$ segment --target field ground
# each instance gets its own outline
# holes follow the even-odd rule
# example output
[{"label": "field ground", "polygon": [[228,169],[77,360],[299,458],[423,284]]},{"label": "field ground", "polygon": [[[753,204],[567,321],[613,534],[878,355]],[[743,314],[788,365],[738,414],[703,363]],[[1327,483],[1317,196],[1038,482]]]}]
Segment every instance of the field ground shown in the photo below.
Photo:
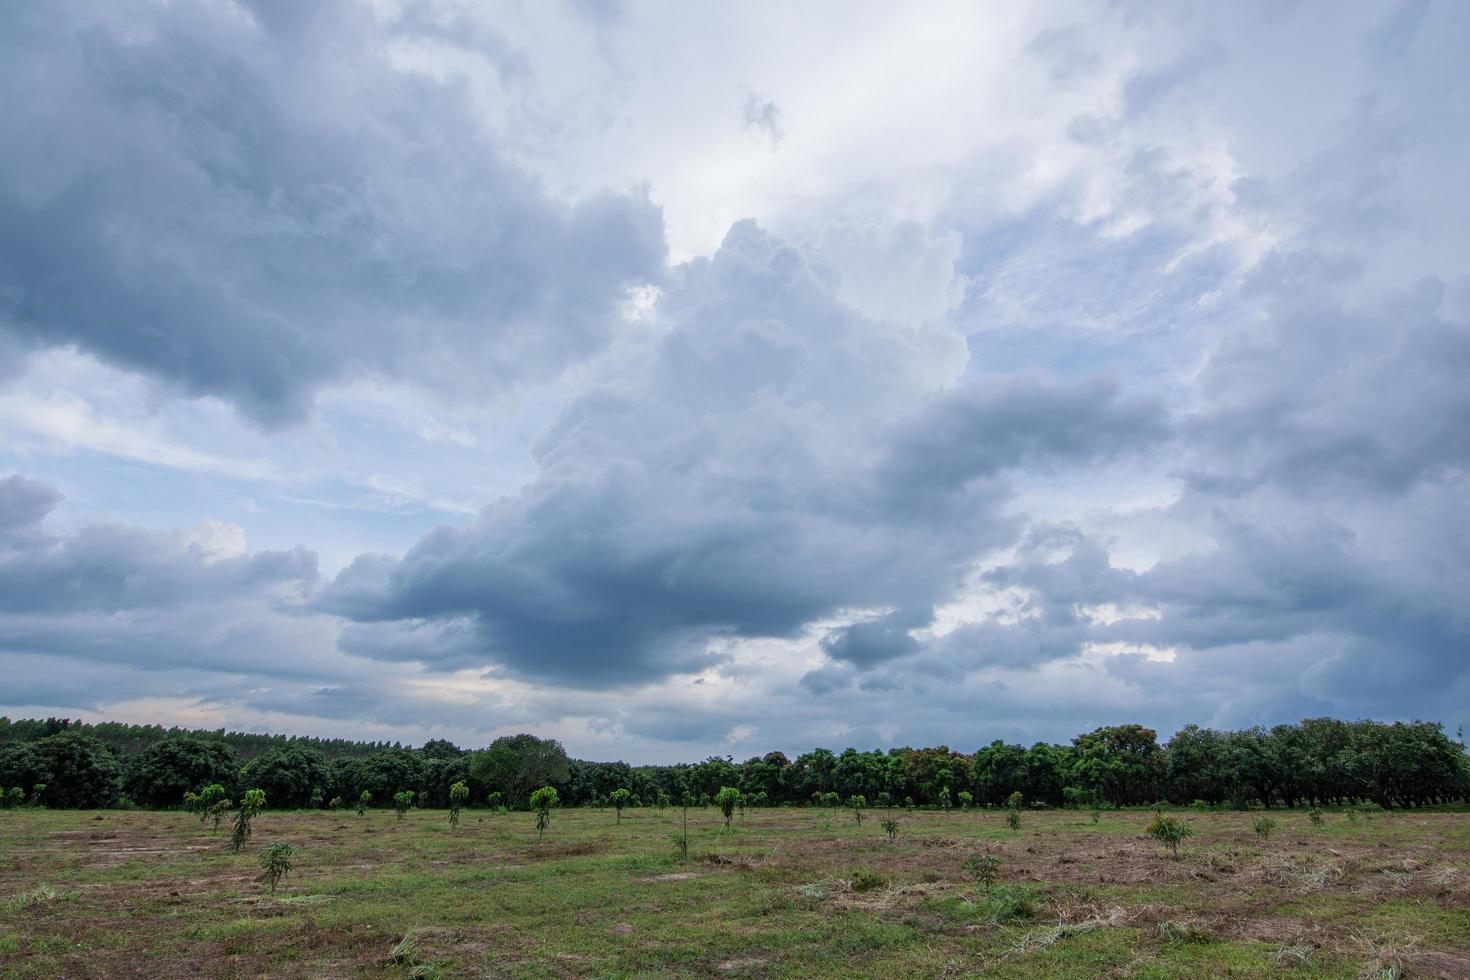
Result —
[{"label": "field ground", "polygon": [[[187,813],[18,810],[0,813],[0,976],[737,976],[1256,977],[1470,977],[1470,813],[1426,810],[1356,816],[1330,811],[1319,828],[1302,812],[1275,811],[1276,831],[1262,841],[1245,813],[1182,813],[1195,830],[1176,862],[1143,833],[1147,811],[1105,812],[1096,826],[1087,812],[1027,812],[1017,833],[996,812],[902,813],[896,842],[880,827],[885,811],[869,811],[860,828],[849,813],[810,809],[752,810],[726,834],[716,810],[690,810],[688,863],[675,853],[680,810],[627,810],[619,826],[612,810],[558,810],[544,841],[538,843],[531,814],[468,811],[456,832],[443,811],[414,811],[400,822],[393,813],[266,812],[256,819],[254,840],[239,855]],[[274,840],[294,844],[296,868],[272,896],[259,880],[259,851]],[[991,893],[964,873],[968,857],[989,853],[999,858],[999,880]]]}]

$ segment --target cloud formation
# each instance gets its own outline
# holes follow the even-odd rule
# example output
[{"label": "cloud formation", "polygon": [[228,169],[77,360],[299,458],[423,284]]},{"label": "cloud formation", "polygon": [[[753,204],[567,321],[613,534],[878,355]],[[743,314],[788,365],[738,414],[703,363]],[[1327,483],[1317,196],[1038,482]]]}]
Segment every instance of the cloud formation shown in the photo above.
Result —
[{"label": "cloud formation", "polygon": [[303,13],[275,3],[233,5],[216,11],[193,4],[10,9],[0,47],[0,95],[8,107],[0,133],[0,330],[29,346],[75,346],[194,396],[215,395],[267,425],[300,420],[321,387],[365,374],[403,377],[470,397],[502,392],[586,357],[606,343],[628,289],[660,276],[664,245],[659,209],[641,193],[600,192],[570,204],[550,198],[534,177],[508,160],[461,87],[394,66],[393,49],[444,28],[417,4],[381,17],[362,5],[334,0]]}]

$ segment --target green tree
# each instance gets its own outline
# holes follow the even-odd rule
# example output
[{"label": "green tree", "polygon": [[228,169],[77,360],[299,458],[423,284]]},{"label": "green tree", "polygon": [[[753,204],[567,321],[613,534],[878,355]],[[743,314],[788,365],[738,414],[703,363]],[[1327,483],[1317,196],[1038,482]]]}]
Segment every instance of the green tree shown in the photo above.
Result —
[{"label": "green tree", "polygon": [[416,793],[411,790],[401,790],[394,794],[392,798],[395,810],[398,820],[403,820],[408,809],[412,807]]},{"label": "green tree", "polygon": [[294,846],[286,842],[276,842],[268,846],[261,854],[260,861],[263,871],[262,878],[268,884],[270,892],[274,893],[281,878],[287,875],[292,868],[291,858],[294,853]]},{"label": "green tree", "polygon": [[847,805],[853,812],[857,824],[861,826],[863,815],[863,811],[866,807],[866,798],[859,794],[850,796],[847,801]]},{"label": "green tree", "polygon": [[726,829],[730,827],[731,821],[741,793],[736,787],[726,786],[720,788],[715,797],[715,802],[723,815]]},{"label": "green tree", "polygon": [[620,824],[622,810],[631,802],[632,794],[627,788],[617,788],[609,796],[609,801],[616,811],[616,823]]},{"label": "green tree", "polygon": [[551,823],[551,811],[560,804],[556,788],[549,786],[544,786],[530,793],[529,803],[536,815],[536,828],[538,832],[538,840],[542,838],[545,830]]},{"label": "green tree", "polygon": [[461,809],[468,800],[470,793],[468,785],[462,781],[452,784],[449,794],[450,808],[449,820],[451,828],[457,828],[460,818]]},{"label": "green tree", "polygon": [[134,759],[129,767],[125,784],[127,794],[138,805],[159,808],[175,805],[188,792],[196,793],[207,785],[231,783],[239,770],[238,756],[233,748],[219,740],[185,735],[175,735],[154,743]]},{"label": "green tree", "polygon": [[358,797],[355,806],[356,813],[360,816],[364,815],[366,811],[370,806],[372,801],[372,795],[370,791],[363,790]]},{"label": "green tree", "polygon": [[251,789],[246,791],[236,812],[235,823],[231,838],[231,848],[238,853],[252,834],[252,820],[266,805],[266,795],[261,789]]},{"label": "green tree", "polygon": [[470,754],[469,770],[472,777],[482,785],[504,792],[511,802],[526,800],[533,787],[566,784],[570,775],[569,760],[560,742],[554,739],[541,739],[529,734],[499,737],[485,750]]}]

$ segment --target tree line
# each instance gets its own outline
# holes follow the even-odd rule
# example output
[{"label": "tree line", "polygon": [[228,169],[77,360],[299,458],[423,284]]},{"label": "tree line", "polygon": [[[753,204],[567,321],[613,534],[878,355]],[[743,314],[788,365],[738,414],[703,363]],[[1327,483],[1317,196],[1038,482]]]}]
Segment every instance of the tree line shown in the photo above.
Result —
[{"label": "tree line", "polygon": [[[259,788],[275,808],[350,806],[365,798],[368,805],[387,806],[407,791],[419,806],[525,805],[540,787],[554,787],[564,805],[658,805],[712,802],[724,787],[735,787],[751,805],[831,804],[858,796],[875,806],[1000,806],[1017,798],[1032,806],[1131,806],[1164,803],[1226,807],[1325,806],[1371,802],[1390,809],[1470,799],[1470,762],[1463,744],[1432,723],[1347,722],[1325,718],[1229,732],[1189,725],[1161,745],[1154,731],[1140,725],[1107,726],[1075,737],[1070,744],[1037,743],[1029,747],[997,741],[968,754],[944,746],[867,751],[814,749],[793,759],[779,751],[737,762],[726,756],[689,764],[645,766],[571,759],[558,741],[525,734],[498,738],[484,749],[468,751],[439,738],[419,747],[249,735],[243,752],[237,734],[152,727],[0,720],[0,802],[61,807],[175,807],[210,785],[222,786],[232,797]],[[468,788],[469,800],[451,798],[456,783]]]}]

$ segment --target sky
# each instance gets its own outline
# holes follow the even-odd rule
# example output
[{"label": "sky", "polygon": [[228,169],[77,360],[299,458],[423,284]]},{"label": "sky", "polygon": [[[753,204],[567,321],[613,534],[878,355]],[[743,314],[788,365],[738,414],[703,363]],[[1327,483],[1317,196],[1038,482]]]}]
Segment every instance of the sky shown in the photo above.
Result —
[{"label": "sky", "polygon": [[202,0],[0,3],[0,482],[0,713],[472,745],[524,730],[561,739],[574,756],[650,763],[810,749],[1064,740],[1102,724],[1244,727],[1323,717],[1470,721],[1470,71],[1470,5],[1458,1],[958,4]]}]

